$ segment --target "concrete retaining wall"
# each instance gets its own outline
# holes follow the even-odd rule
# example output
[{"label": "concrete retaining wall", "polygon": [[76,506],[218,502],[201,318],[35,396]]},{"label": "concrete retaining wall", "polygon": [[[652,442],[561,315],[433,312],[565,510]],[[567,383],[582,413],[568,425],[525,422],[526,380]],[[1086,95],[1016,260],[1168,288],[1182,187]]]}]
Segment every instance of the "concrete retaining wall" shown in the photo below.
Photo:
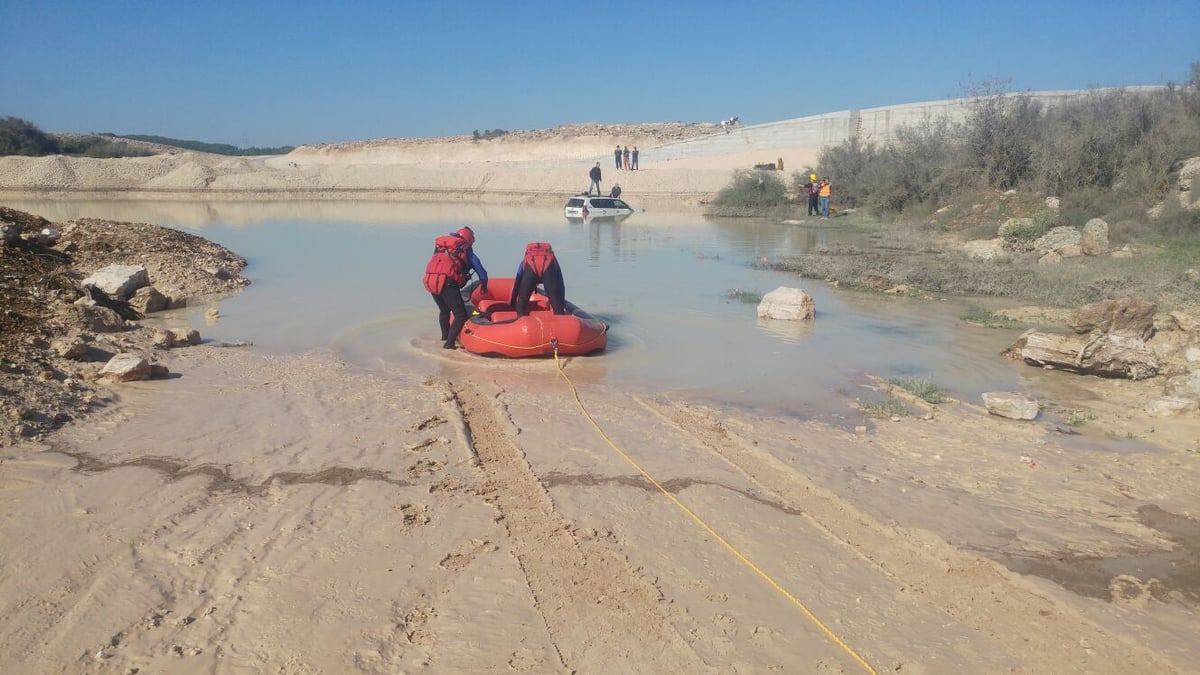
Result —
[{"label": "concrete retaining wall", "polygon": [[[858,133],[862,139],[877,142],[885,142],[893,138],[897,129],[919,123],[926,119],[943,116],[961,120],[971,99],[961,98],[835,112],[738,128],[729,132],[665,144],[653,148],[654,161],[662,161],[757,150],[768,151],[788,147],[822,148],[842,143]],[[1106,89],[1030,92],[1012,95],[1028,95],[1049,106]],[[1163,88],[1156,86],[1122,87],[1129,92],[1151,91]]]}]

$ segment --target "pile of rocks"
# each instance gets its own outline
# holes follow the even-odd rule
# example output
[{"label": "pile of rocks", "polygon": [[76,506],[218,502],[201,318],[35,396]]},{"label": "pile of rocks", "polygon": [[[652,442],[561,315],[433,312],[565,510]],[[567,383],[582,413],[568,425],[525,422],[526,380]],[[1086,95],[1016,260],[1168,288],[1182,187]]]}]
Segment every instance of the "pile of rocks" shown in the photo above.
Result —
[{"label": "pile of rocks", "polygon": [[1159,376],[1164,377],[1164,396],[1147,403],[1146,412],[1154,417],[1200,412],[1200,319],[1181,309],[1159,315],[1157,303],[1141,298],[1125,297],[1094,303],[1073,312],[1066,322],[1072,333],[1065,334],[1045,332],[1032,329],[1022,334],[1004,354],[1034,366],[1081,374],[1141,380]]},{"label": "pile of rocks", "polygon": [[1136,249],[1127,245],[1115,250],[1110,248],[1108,223],[1100,218],[1092,218],[1081,228],[1066,226],[1055,227],[1031,242],[1022,239],[1019,233],[1032,231],[1036,226],[1034,218],[1009,218],[999,227],[996,238],[985,240],[973,240],[962,245],[962,250],[969,258],[983,260],[1008,261],[1022,255],[1032,255],[1041,265],[1056,264],[1066,258],[1109,255],[1113,257],[1131,257],[1137,253]]},{"label": "pile of rocks", "polygon": [[241,274],[247,262],[224,248],[193,235],[153,225],[112,222],[92,219],[56,224],[34,215],[0,207],[0,393],[0,446],[22,438],[35,438],[109,401],[109,383],[168,376],[167,366],[157,362],[165,349],[202,343],[198,332],[186,327],[158,331],[142,325],[137,319],[145,314],[183,305],[209,293],[232,291],[249,283]]}]

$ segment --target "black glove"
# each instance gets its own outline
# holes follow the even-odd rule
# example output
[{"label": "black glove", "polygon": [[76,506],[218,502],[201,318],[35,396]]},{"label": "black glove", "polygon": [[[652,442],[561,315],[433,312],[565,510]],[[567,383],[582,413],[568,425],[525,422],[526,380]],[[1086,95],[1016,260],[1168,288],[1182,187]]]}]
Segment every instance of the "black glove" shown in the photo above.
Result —
[{"label": "black glove", "polygon": [[486,284],[481,284],[479,288],[480,292],[484,294],[488,294],[488,288]]}]

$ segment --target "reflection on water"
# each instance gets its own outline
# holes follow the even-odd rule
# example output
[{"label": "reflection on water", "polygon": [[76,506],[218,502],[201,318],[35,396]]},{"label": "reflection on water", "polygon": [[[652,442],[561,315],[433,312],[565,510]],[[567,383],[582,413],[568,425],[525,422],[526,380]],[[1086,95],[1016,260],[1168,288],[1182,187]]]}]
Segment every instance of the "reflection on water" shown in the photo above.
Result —
[{"label": "reflection on water", "polygon": [[813,329],[814,321],[784,321],[759,318],[756,323],[759,329],[779,338],[785,342],[797,343],[809,336]]},{"label": "reflection on water", "polygon": [[[238,295],[216,301],[223,318],[214,326],[204,326],[202,305],[169,320],[192,322],[206,338],[230,341],[250,340],[264,350],[287,352],[330,347],[357,363],[430,367],[447,357],[422,348],[436,330],[436,308],[419,281],[435,237],[467,223],[478,232],[477,252],[492,276],[512,276],[528,240],[552,241],[566,274],[568,298],[612,326],[608,353],[571,362],[573,377],[653,391],[689,391],[717,402],[809,415],[842,406],[832,392],[854,392],[865,372],[885,377],[928,377],[956,396],[978,401],[982,390],[1017,388],[1016,366],[996,356],[1016,335],[963,324],[958,318],[965,309],[954,303],[838,291],[822,283],[750,266],[759,257],[803,254],[849,238],[837,226],[814,227],[751,219],[709,220],[694,214],[643,212],[621,222],[568,223],[558,207],[346,202],[233,203],[225,202],[53,202],[8,203],[57,221],[87,216],[156,223],[201,233],[248,258],[253,285]],[[781,286],[803,287],[816,301],[818,319],[807,324],[757,320],[756,306],[727,297],[731,289],[763,294]],[[485,366],[512,378],[553,376],[545,363],[489,363]],[[471,356],[456,352],[449,357],[469,361]]]}]

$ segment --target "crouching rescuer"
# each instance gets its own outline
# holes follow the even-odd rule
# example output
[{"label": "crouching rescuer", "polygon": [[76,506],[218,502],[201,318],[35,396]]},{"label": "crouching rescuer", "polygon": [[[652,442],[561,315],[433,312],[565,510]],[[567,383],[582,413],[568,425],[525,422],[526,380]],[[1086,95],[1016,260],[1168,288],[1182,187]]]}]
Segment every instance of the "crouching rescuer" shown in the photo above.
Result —
[{"label": "crouching rescuer", "polygon": [[453,349],[467,319],[467,311],[463,297],[463,290],[473,271],[478,274],[481,291],[486,292],[488,276],[486,271],[473,250],[475,235],[470,227],[465,226],[453,233],[439,237],[435,241],[435,248],[423,277],[423,285],[431,294],[439,310],[439,325],[444,349]]},{"label": "crouching rescuer", "polygon": [[553,312],[558,315],[566,314],[565,285],[562,272],[556,257],[550,244],[545,242],[532,242],[527,244],[525,254],[517,269],[510,302],[518,316],[528,315],[527,305],[536,285],[542,283]]}]

